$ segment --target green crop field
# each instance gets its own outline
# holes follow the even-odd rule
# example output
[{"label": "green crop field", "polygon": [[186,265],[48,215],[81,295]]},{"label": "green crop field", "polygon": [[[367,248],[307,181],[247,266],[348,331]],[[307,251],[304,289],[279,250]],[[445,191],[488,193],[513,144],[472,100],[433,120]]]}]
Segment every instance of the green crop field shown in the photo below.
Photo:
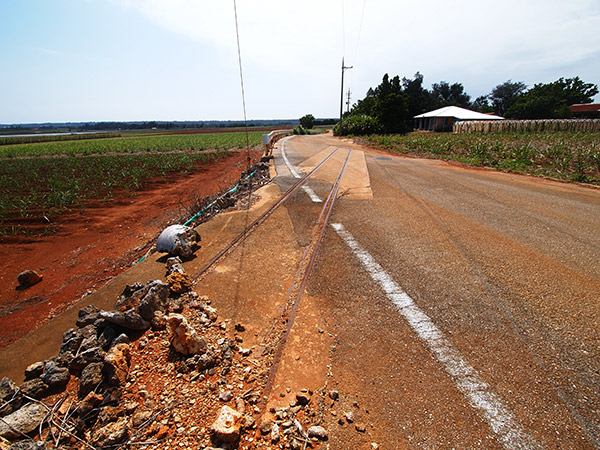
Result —
[{"label": "green crop field", "polygon": [[584,182],[600,185],[600,132],[540,132],[535,133],[448,134],[444,133],[413,133],[406,135],[376,135],[355,139],[362,144],[373,147],[386,149],[399,153],[432,158],[454,160],[480,166],[487,166],[501,170],[560,179],[566,181]]},{"label": "green crop field", "polygon": [[[244,132],[230,132],[226,133],[212,133],[181,135],[165,135],[134,137],[122,137],[102,139],[76,140],[57,142],[47,142],[4,145],[0,146],[0,158],[27,157],[35,156],[66,155],[74,156],[113,153],[167,152],[178,151],[242,148],[246,146],[246,136]],[[249,135],[250,145],[254,146],[261,142],[262,132],[253,130]]]},{"label": "green crop field", "polygon": [[[124,138],[116,138],[7,145],[0,147],[0,235],[16,235],[24,232],[25,227],[20,227],[19,223],[42,218],[47,219],[77,208],[85,208],[87,200],[110,200],[118,192],[134,192],[140,189],[150,180],[159,181],[174,173],[184,175],[197,168],[199,164],[220,159],[229,154],[228,150],[246,147],[246,137],[244,132],[210,133],[194,135],[153,136]],[[251,132],[249,136],[251,147],[261,142],[261,132]]]}]

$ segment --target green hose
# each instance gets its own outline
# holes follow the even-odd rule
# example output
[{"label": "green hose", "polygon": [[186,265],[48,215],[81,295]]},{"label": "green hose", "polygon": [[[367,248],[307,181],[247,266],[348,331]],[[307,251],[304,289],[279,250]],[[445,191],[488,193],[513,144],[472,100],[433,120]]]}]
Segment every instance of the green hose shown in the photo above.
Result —
[{"label": "green hose", "polygon": [[[197,220],[203,215],[222,198],[227,195],[235,192],[239,189],[240,183],[238,182],[235,186],[220,196],[200,211],[194,215],[183,224],[184,226],[188,226]],[[244,179],[244,181],[254,176],[258,172],[255,170]],[[140,263],[146,258],[147,254],[146,253],[136,264]]]}]

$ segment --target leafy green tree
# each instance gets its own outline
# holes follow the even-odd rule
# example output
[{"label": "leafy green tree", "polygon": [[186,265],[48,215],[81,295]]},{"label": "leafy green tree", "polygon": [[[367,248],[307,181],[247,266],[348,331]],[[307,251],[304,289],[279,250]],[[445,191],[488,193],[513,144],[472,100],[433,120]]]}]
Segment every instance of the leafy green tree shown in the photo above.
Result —
[{"label": "leafy green tree", "polygon": [[504,115],[507,110],[513,104],[520,94],[526,90],[527,86],[522,82],[512,82],[510,79],[502,84],[496,86],[489,95],[494,111],[501,116]]},{"label": "leafy green tree", "polygon": [[450,106],[457,106],[465,108],[470,108],[470,97],[464,90],[464,86],[460,83],[453,83],[451,86],[447,81],[442,81],[439,83],[434,83],[432,86],[432,95],[439,107]]},{"label": "leafy green tree", "polygon": [[488,95],[483,95],[485,96],[480,96],[476,98],[476,100],[472,102],[471,107],[473,109],[480,112],[485,113],[489,113],[494,112],[494,108],[489,104]]},{"label": "leafy green tree", "polygon": [[580,103],[591,103],[595,95],[599,92],[597,85],[583,82],[579,77],[566,79],[562,78],[554,82],[545,84],[541,83],[537,84],[530,90],[520,95],[506,112],[506,116],[510,118],[523,119],[554,119],[567,118],[571,117],[571,112],[568,105]]},{"label": "leafy green tree", "polygon": [[312,129],[314,125],[315,117],[311,114],[307,114],[299,119],[300,123],[301,126],[306,129]]},{"label": "leafy green tree", "polygon": [[406,133],[410,128],[408,124],[410,119],[408,105],[408,96],[403,92],[400,78],[396,76],[390,80],[388,74],[385,74],[380,85],[374,91],[376,101],[373,110],[374,116],[381,126],[384,133]]},{"label": "leafy green tree", "polygon": [[[372,133],[376,130],[385,133],[404,133],[410,130],[410,118],[408,104],[408,96],[403,92],[402,83],[399,77],[395,76],[391,80],[388,74],[385,74],[380,84],[374,89],[369,89],[365,98],[357,102],[353,107],[350,114],[345,115],[344,126],[344,133],[349,132],[346,128],[346,120],[353,126],[353,130],[352,134]],[[353,121],[354,116],[361,116]]]},{"label": "leafy green tree", "polygon": [[413,117],[431,110],[435,109],[436,104],[431,93],[423,87],[423,76],[419,71],[414,75],[414,79],[402,78],[402,84],[404,93],[408,96],[409,117]]},{"label": "leafy green tree", "polygon": [[[382,131],[380,124],[374,117],[362,114],[354,114],[345,119],[343,125],[344,133],[350,135],[366,135],[377,134]],[[339,123],[334,129],[334,134],[339,135]]]}]

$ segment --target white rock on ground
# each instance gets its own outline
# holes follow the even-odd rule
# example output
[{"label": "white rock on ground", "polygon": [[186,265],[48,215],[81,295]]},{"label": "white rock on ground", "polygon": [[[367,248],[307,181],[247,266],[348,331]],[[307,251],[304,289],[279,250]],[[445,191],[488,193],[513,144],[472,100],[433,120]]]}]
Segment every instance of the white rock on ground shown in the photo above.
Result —
[{"label": "white rock on ground", "polygon": [[205,340],[198,336],[194,328],[189,325],[185,317],[180,314],[171,314],[167,316],[167,322],[171,332],[171,336],[170,340],[171,344],[176,351],[185,355],[192,355],[200,353],[205,353],[207,349],[207,344]]},{"label": "white rock on ground", "polygon": [[227,406],[223,406],[220,411],[219,415],[216,420],[211,426],[210,431],[214,439],[229,443],[237,441],[240,436],[240,430],[242,415],[235,410]]}]

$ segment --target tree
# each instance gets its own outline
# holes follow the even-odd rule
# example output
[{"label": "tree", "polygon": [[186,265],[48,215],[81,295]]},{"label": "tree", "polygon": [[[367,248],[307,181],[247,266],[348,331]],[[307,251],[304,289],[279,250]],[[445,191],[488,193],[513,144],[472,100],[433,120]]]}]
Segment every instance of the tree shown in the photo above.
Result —
[{"label": "tree", "polygon": [[471,108],[482,113],[489,113],[494,112],[494,108],[489,104],[488,96],[487,95],[483,95],[476,98],[476,100],[471,104]]},{"label": "tree", "polygon": [[400,79],[397,75],[390,80],[388,74],[385,74],[380,85],[374,90],[375,102],[373,109],[374,116],[381,126],[384,133],[406,133],[409,129],[408,122],[410,118],[409,113],[407,96],[402,90]]},{"label": "tree", "polygon": [[410,119],[407,94],[403,92],[401,80],[397,75],[391,79],[388,74],[384,74],[381,84],[374,89],[369,89],[365,98],[357,102],[353,107],[349,115],[344,115],[350,120],[355,116],[361,116],[353,121],[349,122],[354,125],[354,134],[365,132],[373,132],[373,130],[379,130],[384,133],[404,133],[410,130]]},{"label": "tree", "polygon": [[470,97],[464,90],[464,86],[460,83],[455,83],[451,85],[445,81],[441,81],[440,83],[434,83],[432,86],[432,95],[439,107],[450,106],[457,106],[465,108],[470,107]]},{"label": "tree", "polygon": [[506,116],[510,118],[523,119],[554,119],[567,118],[571,117],[571,112],[568,105],[580,103],[591,103],[595,95],[599,92],[597,85],[583,82],[579,77],[566,79],[562,78],[554,82],[546,84],[541,83],[537,84],[530,90],[520,95],[506,112]]},{"label": "tree", "polygon": [[315,117],[311,114],[307,114],[299,119],[300,123],[301,126],[306,129],[312,129],[314,125]]},{"label": "tree", "polygon": [[402,78],[402,84],[404,93],[408,96],[409,117],[412,117],[434,109],[436,105],[431,93],[427,89],[423,88],[423,76],[419,71],[414,75],[414,79]]},{"label": "tree", "polygon": [[515,101],[520,94],[526,90],[527,86],[522,82],[512,82],[510,79],[502,84],[496,86],[489,95],[493,107],[495,112],[500,115],[503,116],[507,110]]}]

